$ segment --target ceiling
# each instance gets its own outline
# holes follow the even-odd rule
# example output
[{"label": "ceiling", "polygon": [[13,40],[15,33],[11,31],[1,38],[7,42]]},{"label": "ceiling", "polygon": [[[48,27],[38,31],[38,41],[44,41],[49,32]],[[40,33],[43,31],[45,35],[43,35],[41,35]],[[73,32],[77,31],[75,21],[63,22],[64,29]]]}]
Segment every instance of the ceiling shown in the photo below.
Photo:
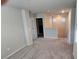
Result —
[{"label": "ceiling", "polygon": [[28,9],[33,13],[43,12],[49,10],[53,10],[61,8],[72,8],[76,6],[76,0],[9,0],[7,4],[5,5],[13,7],[22,8]]}]

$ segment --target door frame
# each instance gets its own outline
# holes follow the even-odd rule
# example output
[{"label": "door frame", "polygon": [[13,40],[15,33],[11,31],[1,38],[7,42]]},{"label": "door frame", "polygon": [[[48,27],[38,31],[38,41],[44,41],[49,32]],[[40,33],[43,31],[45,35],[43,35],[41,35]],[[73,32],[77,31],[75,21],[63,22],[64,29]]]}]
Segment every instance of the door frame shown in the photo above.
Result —
[{"label": "door frame", "polygon": [[[43,17],[36,17],[35,20],[38,18],[42,18],[42,22],[43,24],[42,23],[43,27],[43,37],[42,38],[44,38],[44,21]],[[37,20],[36,23],[36,30],[38,31],[37,26]],[[38,32],[37,33],[37,37],[38,39]],[[39,37],[40,38],[42,37]]]}]

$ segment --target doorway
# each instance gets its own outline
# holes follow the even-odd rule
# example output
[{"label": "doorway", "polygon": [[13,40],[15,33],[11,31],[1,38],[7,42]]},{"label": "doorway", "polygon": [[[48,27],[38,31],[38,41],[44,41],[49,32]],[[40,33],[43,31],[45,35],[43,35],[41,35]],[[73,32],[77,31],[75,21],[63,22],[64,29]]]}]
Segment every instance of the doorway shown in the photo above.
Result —
[{"label": "doorway", "polygon": [[44,37],[43,28],[43,19],[41,18],[36,18],[36,22],[37,30],[37,36],[40,37]]}]

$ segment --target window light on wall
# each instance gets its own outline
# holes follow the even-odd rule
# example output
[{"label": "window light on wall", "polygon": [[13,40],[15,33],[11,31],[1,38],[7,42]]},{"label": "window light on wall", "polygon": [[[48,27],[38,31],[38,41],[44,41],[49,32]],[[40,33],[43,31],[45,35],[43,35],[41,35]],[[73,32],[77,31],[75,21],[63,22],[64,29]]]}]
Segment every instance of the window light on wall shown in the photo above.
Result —
[{"label": "window light on wall", "polygon": [[[60,21],[61,23],[65,23],[65,17],[62,17]],[[55,18],[51,19],[53,20],[53,24],[54,23],[58,20]]]}]

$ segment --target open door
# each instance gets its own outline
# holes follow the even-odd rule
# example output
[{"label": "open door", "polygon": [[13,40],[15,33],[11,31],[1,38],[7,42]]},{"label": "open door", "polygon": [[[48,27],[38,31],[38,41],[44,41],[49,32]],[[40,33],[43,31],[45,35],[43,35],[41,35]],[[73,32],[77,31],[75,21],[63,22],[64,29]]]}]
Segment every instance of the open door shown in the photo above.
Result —
[{"label": "open door", "polygon": [[36,22],[37,28],[37,36],[40,37],[44,37],[43,28],[43,19],[41,18],[36,18]]}]

